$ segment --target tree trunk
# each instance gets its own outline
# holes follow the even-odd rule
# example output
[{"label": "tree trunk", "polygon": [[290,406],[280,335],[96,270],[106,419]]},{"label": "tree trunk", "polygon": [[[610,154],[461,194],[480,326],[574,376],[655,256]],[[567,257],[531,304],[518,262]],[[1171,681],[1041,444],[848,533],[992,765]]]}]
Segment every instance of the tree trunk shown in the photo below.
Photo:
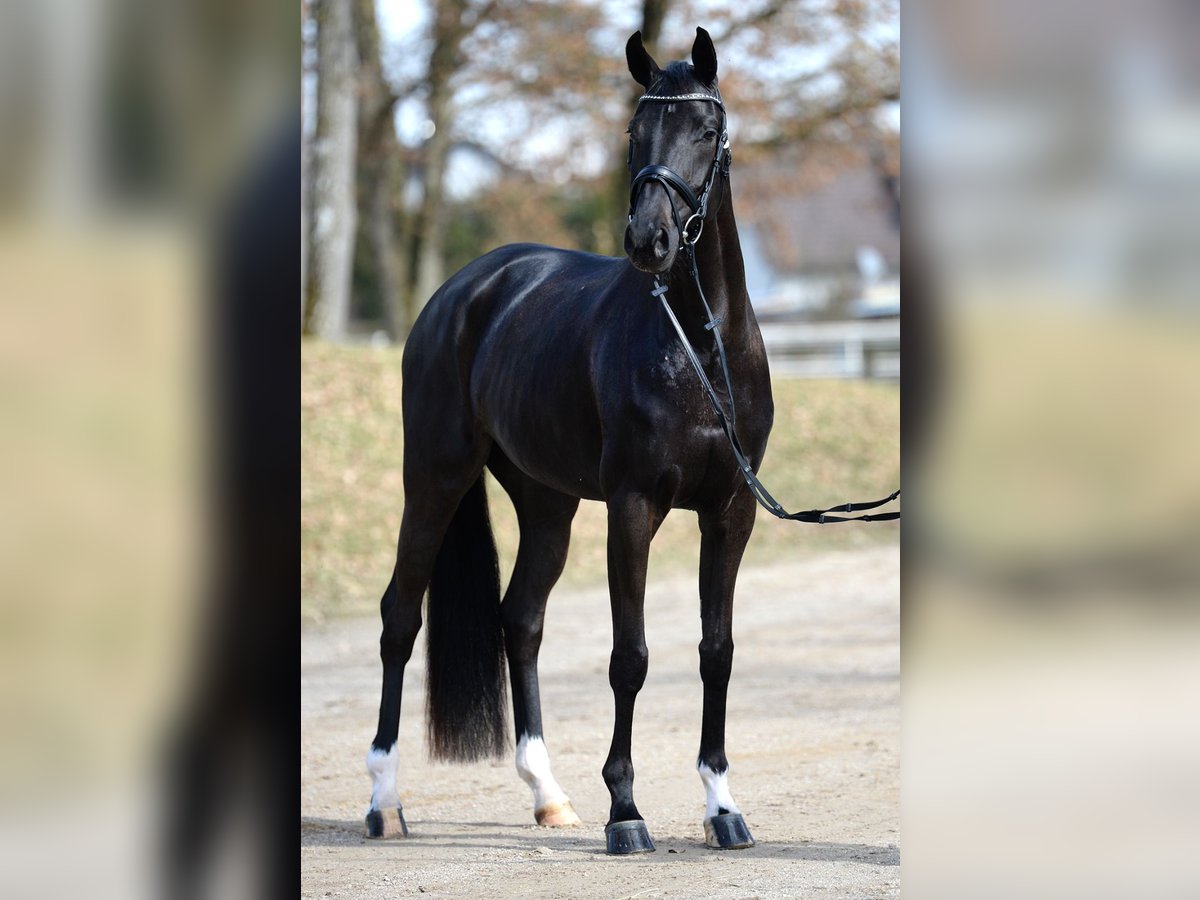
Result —
[{"label": "tree trunk", "polygon": [[418,220],[419,244],[417,258],[417,276],[414,288],[414,306],[419,311],[444,280],[444,241],[446,226],[444,176],[450,147],[449,136],[449,116],[431,116],[437,130],[425,144],[424,190]]},{"label": "tree trunk", "polygon": [[446,224],[444,177],[451,144],[452,113],[450,80],[463,64],[461,44],[469,29],[466,21],[467,3],[463,0],[438,0],[435,7],[434,42],[428,69],[428,113],[433,130],[424,147],[423,194],[416,222],[413,258],[416,269],[413,283],[412,310],[417,313],[444,280],[444,243]]},{"label": "tree trunk", "polygon": [[401,340],[411,325],[404,298],[407,287],[407,259],[397,233],[396,220],[401,212],[398,193],[403,187],[399,146],[396,138],[393,113],[397,98],[383,73],[375,0],[357,0],[357,43],[360,62],[359,201],[364,234],[370,248],[375,277],[382,303],[386,329],[393,340]]},{"label": "tree trunk", "polygon": [[357,139],[357,53],[355,35],[354,0],[315,0],[315,14],[318,25],[317,98],[316,128],[312,148],[312,217],[305,292],[304,331],[332,340],[345,335],[349,317],[351,272],[357,219],[355,170]]},{"label": "tree trunk", "polygon": [[[643,43],[652,55],[656,52],[665,16],[669,6],[668,0],[643,0],[643,20],[641,29],[643,38]],[[665,64],[665,60],[657,60],[661,64]]]},{"label": "tree trunk", "polygon": [[402,340],[413,323],[407,312],[404,293],[407,279],[407,262],[404,258],[396,226],[396,206],[394,200],[394,186],[397,180],[392,171],[397,168],[394,157],[384,157],[363,173],[366,205],[365,213],[366,236],[369,242],[375,264],[379,292],[382,299],[386,331],[394,341]]}]

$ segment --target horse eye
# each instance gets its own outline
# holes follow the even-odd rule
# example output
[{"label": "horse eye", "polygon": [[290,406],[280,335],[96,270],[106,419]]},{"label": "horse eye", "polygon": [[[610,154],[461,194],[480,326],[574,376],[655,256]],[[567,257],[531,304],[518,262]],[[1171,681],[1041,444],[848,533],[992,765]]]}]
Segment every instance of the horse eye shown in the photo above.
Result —
[{"label": "horse eye", "polygon": [[707,141],[710,141],[716,138],[717,134],[716,134],[715,130],[709,129],[704,132],[703,139]]}]

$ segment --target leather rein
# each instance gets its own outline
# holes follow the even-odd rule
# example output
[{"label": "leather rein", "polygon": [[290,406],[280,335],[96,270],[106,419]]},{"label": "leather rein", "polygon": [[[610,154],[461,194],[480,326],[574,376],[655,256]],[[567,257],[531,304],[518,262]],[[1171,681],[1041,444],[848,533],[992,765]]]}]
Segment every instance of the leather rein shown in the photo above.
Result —
[{"label": "leather rein", "polygon": [[[729,400],[729,411],[727,415],[694,349],[666,298],[668,287],[656,274],[651,295],[659,300],[676,332],[724,431],[745,482],[760,505],[777,518],[815,524],[854,521],[887,521],[900,519],[900,511],[844,517],[830,514],[860,512],[882,506],[900,497],[899,488],[884,499],[870,502],[846,503],[825,509],[815,509],[789,513],[774,498],[758,478],[737,437],[734,397],[726,355],[719,327],[723,319],[714,317],[702,288],[695,255],[695,246],[701,235],[708,210],[709,196],[719,174],[728,178],[732,157],[728,138],[726,109],[718,93],[691,93],[675,95],[656,95],[651,88],[638,102],[659,102],[706,101],[716,103],[722,112],[722,132],[713,161],[698,198],[685,180],[667,166],[652,164],[640,170],[631,182],[629,217],[632,221],[634,203],[642,186],[651,181],[661,184],[669,193],[672,189],[684,200],[692,214],[681,224],[675,203],[669,204],[688,262],[690,272],[708,320],[704,327],[713,334]],[[631,142],[628,163],[631,170],[633,146]]]}]

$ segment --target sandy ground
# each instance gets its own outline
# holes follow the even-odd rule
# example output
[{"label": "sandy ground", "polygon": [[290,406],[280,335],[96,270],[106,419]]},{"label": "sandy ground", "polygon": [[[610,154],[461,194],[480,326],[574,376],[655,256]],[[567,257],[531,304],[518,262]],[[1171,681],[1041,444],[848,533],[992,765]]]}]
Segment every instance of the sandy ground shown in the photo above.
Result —
[{"label": "sandy ground", "polygon": [[695,579],[653,580],[645,600],[650,673],[638,701],[634,730],[635,796],[658,848],[656,853],[616,859],[603,854],[608,795],[600,774],[611,734],[612,704],[606,673],[611,638],[606,590],[563,592],[551,596],[540,663],[546,737],[555,773],[584,821],[582,828],[546,829],[534,825],[529,796],[510,760],[460,767],[428,762],[423,741],[424,661],[421,644],[408,668],[400,730],[401,791],[411,835],[406,841],[366,841],[362,821],[371,788],[363,760],[375,727],[380,673],[375,619],[338,622],[305,632],[302,649],[301,852],[304,897],[481,896],[576,897],[893,897],[899,895],[899,552],[895,546],[829,555],[741,572],[735,616],[735,661],[729,698],[727,742],[733,794],[759,844],[748,851],[711,851],[703,846],[704,793],[694,767],[700,726],[701,693],[696,646],[701,635]]}]

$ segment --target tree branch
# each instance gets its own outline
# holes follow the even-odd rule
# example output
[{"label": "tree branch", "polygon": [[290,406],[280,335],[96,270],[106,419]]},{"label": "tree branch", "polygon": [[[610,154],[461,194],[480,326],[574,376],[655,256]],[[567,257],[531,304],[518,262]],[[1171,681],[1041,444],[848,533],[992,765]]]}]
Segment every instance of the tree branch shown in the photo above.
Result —
[{"label": "tree branch", "polygon": [[746,28],[754,27],[768,22],[780,13],[788,4],[788,0],[773,0],[743,19],[732,22],[727,26],[721,34],[712,36],[714,43],[719,45]]},{"label": "tree branch", "polygon": [[900,101],[899,85],[885,85],[867,93],[857,93],[843,96],[833,103],[804,118],[785,123],[774,135],[763,139],[745,141],[746,145],[758,149],[776,149],[791,143],[807,140],[829,123],[843,119],[855,113],[872,110],[887,102]]},{"label": "tree branch", "polygon": [[491,18],[498,5],[497,0],[487,0],[482,5],[471,10],[464,16],[464,33],[470,33],[480,23],[486,21]]}]

